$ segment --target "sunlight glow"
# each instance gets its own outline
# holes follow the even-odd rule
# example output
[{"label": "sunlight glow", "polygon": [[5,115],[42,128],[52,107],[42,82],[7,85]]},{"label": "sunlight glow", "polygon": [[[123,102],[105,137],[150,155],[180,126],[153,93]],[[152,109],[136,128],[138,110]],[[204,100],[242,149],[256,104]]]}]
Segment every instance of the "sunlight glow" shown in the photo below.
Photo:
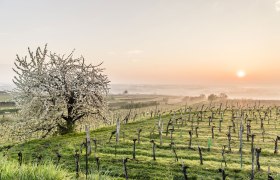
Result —
[{"label": "sunlight glow", "polygon": [[237,77],[242,78],[246,76],[246,72],[242,70],[238,70],[236,73]]}]

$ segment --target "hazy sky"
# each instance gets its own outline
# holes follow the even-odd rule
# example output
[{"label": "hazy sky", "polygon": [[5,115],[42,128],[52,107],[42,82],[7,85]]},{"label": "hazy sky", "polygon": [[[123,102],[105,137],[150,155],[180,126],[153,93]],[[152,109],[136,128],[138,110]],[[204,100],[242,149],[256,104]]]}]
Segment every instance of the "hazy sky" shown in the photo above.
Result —
[{"label": "hazy sky", "polygon": [[[280,80],[280,1],[276,0],[137,0],[31,0],[0,0],[0,82],[10,83],[13,75],[11,69],[17,53],[21,56],[27,55],[27,47],[35,48],[48,43],[49,50],[62,54],[71,52],[75,48],[77,57],[83,55],[87,62],[98,63],[104,61],[103,65],[112,83],[132,83],[189,84],[193,83],[198,84],[208,83],[221,84],[238,84],[242,83],[261,84],[278,84]],[[244,70],[247,75],[243,78],[238,78],[235,73],[239,70]]]}]

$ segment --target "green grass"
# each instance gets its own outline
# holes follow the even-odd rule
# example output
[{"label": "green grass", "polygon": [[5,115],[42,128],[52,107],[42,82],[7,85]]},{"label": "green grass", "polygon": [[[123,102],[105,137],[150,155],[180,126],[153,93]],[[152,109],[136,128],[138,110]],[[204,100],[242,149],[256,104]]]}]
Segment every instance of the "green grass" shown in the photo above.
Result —
[{"label": "green grass", "polygon": [[6,101],[10,101],[12,99],[12,95],[8,93],[1,91],[0,94],[0,102]]},{"label": "green grass", "polygon": [[[66,169],[61,168],[61,166],[57,166],[52,162],[48,160],[47,160],[43,163],[37,165],[37,163],[33,163],[29,162],[30,163],[23,164],[20,166],[18,162],[14,160],[7,160],[7,158],[1,156],[0,159],[0,179],[3,180],[12,180],[16,179],[25,180],[68,180],[75,179],[77,178],[75,173],[67,171]],[[96,173],[91,173],[87,178],[89,180],[104,180],[111,179],[111,177],[104,175],[103,175]],[[86,179],[85,174],[81,172],[79,175],[78,179]]]},{"label": "green grass", "polygon": [[11,108],[13,107],[9,108],[4,108],[0,109],[0,115],[3,115],[7,113],[15,113],[19,111],[19,109],[17,108],[13,108],[15,107]]},{"label": "green grass", "polygon": [[[176,146],[176,151],[179,158],[179,162],[175,162],[174,155],[170,148],[170,135],[163,135],[163,145],[159,146],[159,136],[156,128],[152,135],[151,131],[158,121],[158,118],[145,120],[131,123],[121,126],[121,137],[118,146],[114,142],[115,136],[110,144],[108,141],[110,136],[115,127],[106,127],[95,130],[91,132],[91,138],[97,139],[97,151],[96,155],[100,158],[100,174],[107,178],[120,179],[124,179],[123,170],[122,159],[126,157],[132,158],[132,147],[133,143],[132,139],[137,138],[137,129],[141,127],[141,143],[136,145],[136,160],[128,160],[127,166],[129,179],[183,179],[183,174],[181,168],[181,162],[188,166],[188,177],[191,179],[221,179],[221,174],[217,170],[221,168],[222,156],[221,157],[222,145],[228,145],[226,134],[228,131],[227,125],[231,125],[230,119],[231,113],[227,111],[222,127],[222,131],[220,134],[217,127],[215,130],[215,137],[212,141],[211,151],[207,151],[207,142],[211,135],[211,129],[208,125],[208,119],[204,118],[202,122],[199,122],[199,134],[198,138],[193,135],[192,149],[188,148],[189,137],[188,132],[190,129],[190,122],[183,126],[175,124],[175,130],[173,135]],[[56,157],[55,152],[59,151],[62,156],[60,167],[67,172],[75,173],[74,154],[75,150],[80,148],[80,144],[85,140],[85,133],[78,133],[61,136],[57,136],[42,140],[35,140],[16,145],[8,150],[1,150],[10,159],[17,159],[17,152],[22,151],[24,164],[36,163],[36,156],[40,154],[43,158],[43,162],[56,162]],[[271,120],[269,125],[265,120],[265,129],[267,134],[265,136],[265,142],[262,142],[260,122],[252,121],[252,132],[256,134],[255,142],[255,146],[262,148],[260,159],[261,171],[256,171],[255,179],[267,179],[267,170],[269,165],[273,177],[280,180],[280,168],[279,164],[280,160],[280,154],[273,154],[274,148],[274,143],[272,139],[279,133],[280,127],[280,123]],[[244,143],[243,166],[242,170],[240,167],[239,142],[236,128],[236,133],[232,133],[232,152],[226,152],[227,166],[225,170],[228,175],[227,179],[249,179],[251,170],[251,143],[246,141],[246,136],[244,132],[243,137]],[[90,171],[96,174],[97,169],[94,157],[94,152],[89,156]],[[152,161],[152,145],[149,141],[154,138],[157,145],[156,152],[156,161]],[[80,164],[81,166],[81,173],[85,173],[85,150],[82,151]],[[203,150],[204,165],[200,165],[199,157],[197,149],[198,144]],[[170,117],[166,114],[163,118],[165,130]],[[218,127],[218,117],[212,122]],[[209,111],[205,117],[210,116]],[[196,125],[196,118],[193,124]],[[123,138],[123,131],[125,136]]]},{"label": "green grass", "polygon": [[57,180],[70,179],[72,175],[68,172],[60,168],[56,168],[53,163],[45,163],[41,165],[38,166],[34,164],[29,163],[20,165],[15,161],[13,160],[8,160],[2,157],[0,159],[0,179],[3,180],[19,179],[24,180]]}]

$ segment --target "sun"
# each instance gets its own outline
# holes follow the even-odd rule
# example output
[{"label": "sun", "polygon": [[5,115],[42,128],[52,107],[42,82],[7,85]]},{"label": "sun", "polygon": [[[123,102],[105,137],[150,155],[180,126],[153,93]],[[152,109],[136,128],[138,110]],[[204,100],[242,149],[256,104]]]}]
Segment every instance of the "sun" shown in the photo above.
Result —
[{"label": "sun", "polygon": [[246,72],[243,70],[238,70],[236,73],[237,77],[242,78],[246,76]]}]

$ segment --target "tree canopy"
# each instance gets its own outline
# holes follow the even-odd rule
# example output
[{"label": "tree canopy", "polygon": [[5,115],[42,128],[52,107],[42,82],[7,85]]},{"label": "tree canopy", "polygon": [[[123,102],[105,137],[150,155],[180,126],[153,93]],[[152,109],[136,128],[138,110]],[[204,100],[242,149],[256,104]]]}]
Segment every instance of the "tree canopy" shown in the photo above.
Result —
[{"label": "tree canopy", "polygon": [[42,50],[39,46],[34,53],[28,47],[28,56],[21,58],[17,55],[15,63],[15,68],[13,68],[17,75],[13,80],[16,86],[15,92],[17,105],[21,108],[21,112],[27,120],[26,123],[29,124],[30,132],[43,131],[45,135],[55,132],[62,134],[73,132],[77,121],[81,121],[86,117],[94,115],[102,115],[102,113],[106,108],[106,100],[105,98],[108,92],[109,81],[106,75],[104,74],[100,64],[98,65],[86,64],[84,57],[74,58],[73,55],[73,51],[67,56],[49,52],[46,45]]}]

